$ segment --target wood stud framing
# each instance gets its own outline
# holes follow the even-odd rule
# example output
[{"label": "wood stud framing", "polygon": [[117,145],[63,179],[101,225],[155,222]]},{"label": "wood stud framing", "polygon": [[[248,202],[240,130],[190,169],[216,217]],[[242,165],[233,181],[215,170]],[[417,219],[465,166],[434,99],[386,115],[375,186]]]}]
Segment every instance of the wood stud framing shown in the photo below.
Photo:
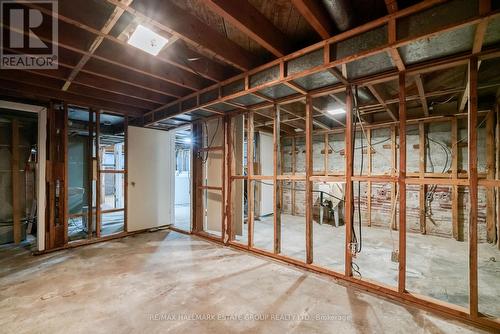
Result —
[{"label": "wood stud framing", "polygon": [[[478,79],[478,69],[481,57],[482,42],[488,21],[499,13],[490,13],[489,1],[481,1],[482,15],[451,26],[446,29],[476,24],[476,36],[472,53],[416,66],[405,66],[397,48],[423,36],[404,40],[397,40],[396,28],[397,19],[444,1],[431,0],[398,12],[396,1],[386,0],[389,16],[347,32],[331,37],[333,29],[323,22],[312,1],[293,0],[294,4],[319,34],[329,40],[284,57],[286,47],[275,40],[260,40],[263,45],[282,58],[240,75],[236,79],[244,79],[245,91],[222,97],[221,87],[234,79],[227,80],[187,96],[174,103],[196,96],[197,107],[217,113],[209,108],[215,101],[200,106],[199,94],[215,88],[219,89],[217,102],[248,94],[263,97],[257,90],[281,83],[296,90],[297,94],[289,99],[304,100],[305,116],[297,117],[304,122],[305,150],[305,174],[296,171],[298,126],[289,125],[282,117],[283,113],[293,114],[280,104],[288,100],[266,98],[264,103],[254,110],[238,109],[247,116],[247,175],[233,175],[231,160],[231,114],[224,117],[224,146],[213,148],[222,151],[226,161],[222,173],[222,187],[210,187],[202,184],[203,171],[198,153],[204,151],[202,140],[203,127],[200,122],[193,123],[193,204],[192,208],[193,226],[192,232],[205,237],[209,237],[203,230],[203,192],[208,189],[222,192],[223,199],[221,228],[223,236],[214,240],[233,245],[339,278],[373,292],[383,294],[458,318],[499,329],[500,320],[487,319],[480,314],[478,308],[478,248],[478,185],[487,187],[487,239],[493,242],[498,239],[500,207],[498,199],[500,156],[500,125],[498,109],[487,114],[487,172],[485,178],[480,178],[477,167]],[[459,216],[459,188],[466,187],[469,191],[470,208],[468,225],[469,259],[469,310],[461,310],[449,305],[415,296],[406,290],[406,188],[408,184],[419,185],[420,229],[424,235],[427,231],[425,199],[428,185],[439,184],[450,186],[452,190],[452,237],[463,241],[464,233]],[[399,231],[399,276],[397,289],[384,287],[353,276],[352,267],[353,256],[351,243],[353,220],[353,181],[367,182],[367,223],[371,227],[372,183],[390,182],[393,187],[391,197],[392,206],[399,202],[399,215],[391,228]],[[313,185],[315,181],[345,182],[345,268],[343,274],[330,271],[314,264],[313,243]],[[372,148],[367,147],[368,169],[366,175],[354,176],[354,167],[351,159],[354,155],[353,135],[353,85],[366,86],[392,120],[386,124],[366,124],[367,141],[371,143],[373,129],[389,127],[391,134],[391,175],[375,175],[372,171]],[[468,129],[468,172],[465,176],[458,168],[458,145],[459,121],[464,115],[443,117],[435,120],[429,117],[428,94],[424,90],[422,74],[435,69],[445,68],[451,63],[469,65],[467,91],[461,102],[462,106],[468,105],[467,119]],[[389,25],[388,43],[376,49],[329,62],[311,70],[289,75],[286,71],[286,61],[318,49],[329,50],[330,45],[382,25]],[[283,180],[289,181],[293,190],[298,182],[305,182],[305,246],[306,257],[304,261],[295,260],[281,254],[281,211],[283,207]],[[260,180],[272,180],[274,187],[274,239],[272,252],[255,249],[254,244],[255,186]],[[426,124],[433,121],[451,122],[452,159],[450,173],[426,173]],[[60,223],[67,224],[67,206],[62,202],[65,214],[63,223],[55,214],[56,182],[62,182],[64,189],[67,179],[62,164],[68,163],[52,147],[49,151],[48,172],[49,217],[46,228],[49,248],[60,247]],[[339,72],[336,67],[381,52],[389,53],[398,71],[376,77],[356,81]],[[248,197],[247,219],[248,241],[246,245],[236,244],[231,226],[231,182],[232,178],[246,180]],[[314,119],[313,98],[338,92],[346,92],[346,121],[341,128],[333,129]],[[254,156],[255,127],[268,127],[273,124],[273,175],[256,175]],[[312,92],[300,88],[291,80],[325,70],[335,73],[341,84]],[[345,173],[329,173],[329,136],[334,133],[343,133],[345,137]],[[407,173],[406,128],[407,124],[417,124],[419,131],[419,173]],[[406,103],[410,98],[407,94],[406,79],[411,77],[415,82],[425,119],[407,120]],[[53,103],[49,113],[49,143],[65,149],[68,145],[56,133],[60,128],[67,139],[67,118],[63,118],[66,125],[56,123],[56,114],[62,111]],[[374,86],[379,83],[391,80],[398,77],[398,116]],[[272,65],[280,65],[279,79],[254,87],[249,86],[249,76]],[[239,49],[234,47],[216,56],[242,70],[251,69],[254,59],[246,57],[238,59]],[[324,172],[313,174],[313,135],[322,135],[324,143]],[[100,189],[99,143],[100,139],[100,110],[94,109],[89,114],[90,132],[96,131],[97,188]],[[291,175],[283,175],[283,155],[281,143],[283,131],[291,137]],[[155,24],[194,44],[198,41],[195,35],[187,36],[182,22],[176,20],[174,29]],[[96,236],[101,238],[101,193],[97,190]],[[259,109],[273,107],[273,115],[262,124],[256,124],[254,117],[266,114]],[[139,10],[127,7],[119,1],[107,0],[122,10],[137,16],[144,16]],[[13,152],[12,167],[13,187],[19,166],[17,154]],[[14,239],[19,242],[19,216],[14,214]],[[203,49],[213,55],[214,41],[204,41]],[[252,35],[260,27],[240,21]],[[291,191],[291,213],[296,214],[295,191]],[[154,110],[152,115],[174,104],[168,103]],[[18,140],[13,122],[12,145]],[[180,109],[178,113],[169,114],[167,118],[186,112]],[[494,135],[498,151],[494,152],[493,139]],[[82,69],[77,66],[70,70],[77,73]],[[227,2],[211,0],[214,4]],[[125,203],[128,195],[125,185]],[[90,121],[95,113],[96,122]],[[88,220],[94,219],[91,211]],[[496,48],[491,54],[498,55]],[[93,183],[90,176],[87,183]],[[423,35],[432,36],[435,32]]]},{"label": "wood stud framing", "polygon": [[469,184],[469,257],[469,305],[471,317],[474,319],[478,317],[478,277],[477,270],[478,256],[477,252],[478,228],[477,224],[478,214],[478,181],[477,158],[477,97],[478,59],[472,56],[469,62],[469,68],[468,72],[469,82],[469,90],[468,94],[469,98],[468,104],[469,108],[468,113],[468,162]]},{"label": "wood stud framing", "polygon": [[[493,167],[479,179],[477,169],[477,118],[479,114],[490,118],[487,128],[489,138],[493,136],[493,113],[479,113],[477,109],[477,65],[477,58],[472,57],[470,69],[469,115],[459,114],[437,119],[429,118],[408,121],[406,117],[407,89],[406,85],[407,73],[403,71],[399,73],[399,113],[397,122],[365,126],[368,141],[371,141],[372,129],[389,128],[393,144],[391,145],[392,159],[391,175],[373,175],[371,170],[372,150],[367,149],[369,170],[362,176],[353,175],[353,166],[349,158],[353,155],[352,120],[352,87],[346,89],[346,128],[325,130],[313,129],[312,106],[313,97],[308,94],[305,98],[306,121],[305,134],[285,135],[280,138],[291,138],[291,174],[282,175],[282,157],[289,152],[281,152],[279,133],[286,133],[280,127],[280,105],[274,104],[274,115],[272,120],[274,128],[274,176],[253,175],[253,145],[248,146],[248,184],[260,180],[273,180],[275,187],[275,203],[277,211],[282,207],[281,180],[289,180],[294,189],[297,182],[305,182],[306,188],[306,236],[306,258],[300,261],[289,257],[281,253],[281,221],[275,217],[274,248],[271,252],[254,247],[253,214],[254,199],[252,186],[249,186],[249,209],[248,244],[242,245],[231,239],[227,244],[281,260],[343,279],[374,292],[393,295],[398,299],[418,304],[436,311],[472,321],[477,324],[498,327],[500,323],[482,318],[477,309],[478,297],[477,274],[477,186],[482,185],[493,189],[498,183],[492,173]],[[406,287],[406,258],[413,255],[406,253],[406,188],[408,184],[419,186],[421,209],[421,232],[426,234],[425,209],[425,198],[427,185],[449,185],[452,190],[452,215],[453,237],[460,241],[463,236],[459,215],[458,188],[465,186],[476,191],[471,191],[469,224],[470,266],[470,311],[456,311],[457,308],[438,301],[434,301],[413,295]],[[395,191],[393,201],[399,203],[399,214],[397,222],[393,227],[399,231],[399,276],[397,289],[384,288],[353,276],[351,265],[353,258],[351,251],[351,229],[353,218],[351,208],[354,202],[352,181],[368,182],[369,193],[372,182],[389,182],[397,186],[397,199]],[[312,224],[312,183],[317,181],[346,182],[345,197],[345,217],[346,239],[345,266],[344,273],[337,273],[315,265],[313,250],[314,238]],[[426,172],[426,127],[429,122],[448,122],[451,126],[452,157],[450,173],[434,173]],[[329,135],[334,133],[344,133],[346,165],[345,174],[331,174],[328,170],[328,145]],[[407,124],[417,124],[419,131],[419,171],[415,173],[406,173],[406,128]],[[468,117],[469,139],[469,172],[466,177],[458,171],[458,120]],[[312,172],[312,149],[313,136],[322,136],[325,170],[317,173]],[[296,139],[305,137],[306,145],[305,174],[296,172]],[[253,119],[254,111],[248,111],[249,143],[253,143]],[[291,192],[292,214],[296,214],[294,190]],[[494,163],[491,157],[488,161],[489,166]],[[368,194],[368,207],[370,207],[371,198]],[[491,153],[492,148],[490,144],[487,151]],[[368,215],[368,225],[372,221]],[[495,210],[492,206],[489,210]]]}]

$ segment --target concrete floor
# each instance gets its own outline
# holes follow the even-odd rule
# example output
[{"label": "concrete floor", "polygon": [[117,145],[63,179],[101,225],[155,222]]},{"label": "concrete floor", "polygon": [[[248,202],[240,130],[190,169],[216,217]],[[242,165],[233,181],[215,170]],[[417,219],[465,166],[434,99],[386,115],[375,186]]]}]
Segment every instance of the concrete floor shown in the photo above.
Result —
[{"label": "concrete floor", "polygon": [[[198,238],[167,231],[158,231],[34,257],[21,248],[4,248],[0,256],[0,325],[3,333],[143,333],[282,333],[286,332],[307,333],[486,333],[456,321],[448,320],[414,308],[401,305],[336,283],[329,278],[259,257],[210,243]],[[200,320],[210,318],[227,317],[227,320]],[[247,318],[265,320],[243,320]]]},{"label": "concrete floor", "polygon": [[[468,243],[456,241],[450,238],[407,233],[407,290],[416,293],[468,308]],[[362,278],[397,287],[398,277],[398,263],[391,261],[391,252],[398,249],[398,231],[373,227],[363,227],[362,232],[363,239],[362,251],[353,260],[358,266]],[[497,300],[500,296],[500,251],[496,247],[482,242],[478,248],[479,310],[486,314],[500,317],[500,305]],[[344,263],[345,226],[335,227],[328,224],[321,224],[313,223],[314,263],[344,274]],[[305,217],[282,214],[281,218],[282,226],[282,254],[294,258],[305,261]],[[254,234],[254,246],[261,249],[273,251],[273,216],[268,216],[255,221]],[[247,243],[246,228],[243,236],[237,238],[240,242]]]}]

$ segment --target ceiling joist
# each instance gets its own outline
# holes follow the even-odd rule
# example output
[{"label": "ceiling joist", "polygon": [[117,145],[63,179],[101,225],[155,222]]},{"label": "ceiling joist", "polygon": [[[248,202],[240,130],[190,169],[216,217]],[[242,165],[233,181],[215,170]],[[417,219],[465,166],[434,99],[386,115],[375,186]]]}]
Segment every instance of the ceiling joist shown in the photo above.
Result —
[{"label": "ceiling joist", "polygon": [[203,0],[204,3],[213,11],[256,42],[272,53],[277,57],[281,57],[291,52],[291,48],[288,42],[290,40],[279,30],[261,13],[246,0],[235,1],[233,0]]},{"label": "ceiling joist", "polygon": [[320,5],[319,1],[311,0],[292,0],[292,3],[304,18],[314,29],[319,35],[322,39],[326,39],[332,36],[334,29],[333,24],[323,8]]},{"label": "ceiling joist", "polygon": [[[95,39],[91,45],[87,53],[82,57],[80,61],[70,74],[62,88],[63,91],[67,91],[72,82],[94,53],[101,44],[104,39],[104,35],[107,35],[114,27],[124,12],[124,9],[117,7],[116,6],[111,15],[100,31],[103,35],[99,35]],[[134,0],[124,0],[123,2],[126,7]]]},{"label": "ceiling joist", "polygon": [[158,29],[163,30],[187,42],[202,52],[214,57],[243,71],[251,70],[258,62],[257,58],[237,44],[226,38],[211,27],[207,25],[191,14],[167,1],[150,0],[146,1],[136,1],[129,7],[125,6],[117,0],[105,0],[110,3],[122,8],[131,14],[146,20]]}]

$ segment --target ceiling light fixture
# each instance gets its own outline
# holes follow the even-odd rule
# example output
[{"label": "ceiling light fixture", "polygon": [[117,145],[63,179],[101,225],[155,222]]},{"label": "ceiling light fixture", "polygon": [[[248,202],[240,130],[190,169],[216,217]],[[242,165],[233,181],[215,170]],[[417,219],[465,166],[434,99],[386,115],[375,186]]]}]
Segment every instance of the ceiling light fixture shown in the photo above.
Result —
[{"label": "ceiling light fixture", "polygon": [[168,39],[141,25],[138,25],[134,32],[132,34],[127,43],[146,52],[155,56],[159,54],[162,49],[167,43]]},{"label": "ceiling light fixture", "polygon": [[344,109],[340,108],[335,108],[337,109],[331,109],[327,111],[330,115],[336,115],[345,114],[346,111]]}]

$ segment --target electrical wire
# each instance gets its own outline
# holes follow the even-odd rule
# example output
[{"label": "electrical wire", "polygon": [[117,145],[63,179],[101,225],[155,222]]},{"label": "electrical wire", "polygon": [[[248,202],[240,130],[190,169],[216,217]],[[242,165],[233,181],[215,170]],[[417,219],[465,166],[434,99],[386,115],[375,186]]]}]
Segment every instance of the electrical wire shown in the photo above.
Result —
[{"label": "electrical wire", "polygon": [[[318,190],[312,190],[312,192],[321,193],[322,193],[328,196],[336,199],[343,202],[346,201],[342,198],[340,198],[332,194],[328,193],[324,191]],[[283,189],[294,191],[303,191],[305,192],[307,190],[299,188],[282,186],[282,190]],[[269,183],[259,180],[254,180],[254,182],[255,182],[269,186],[274,186],[274,184],[273,183]]]},{"label": "electrical wire", "polygon": [[206,136],[205,137],[206,144],[205,147],[205,153],[204,151],[205,156],[200,155],[201,159],[202,165],[205,165],[208,160],[209,154],[209,152],[212,147],[214,141],[219,129],[220,123],[220,118],[217,118],[217,126],[209,142],[208,128],[207,121],[203,122],[205,129]]}]

